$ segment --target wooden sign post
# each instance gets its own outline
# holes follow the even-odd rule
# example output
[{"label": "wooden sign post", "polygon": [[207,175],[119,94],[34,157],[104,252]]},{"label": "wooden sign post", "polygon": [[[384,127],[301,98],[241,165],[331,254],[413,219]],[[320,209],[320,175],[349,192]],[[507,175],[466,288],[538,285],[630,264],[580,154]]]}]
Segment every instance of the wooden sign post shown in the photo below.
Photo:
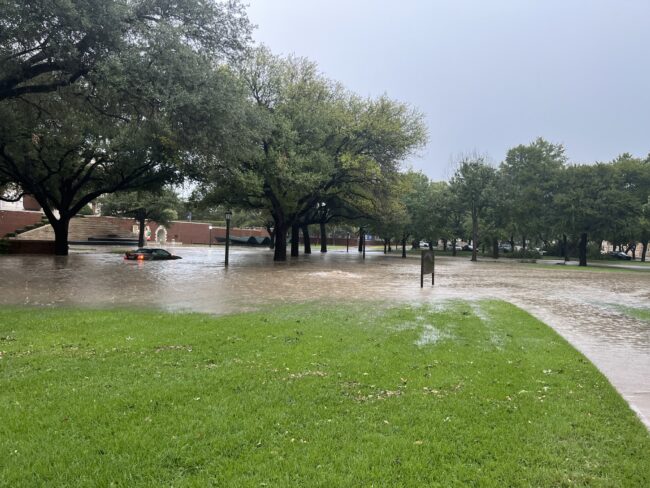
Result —
[{"label": "wooden sign post", "polygon": [[433,250],[429,249],[430,250],[423,250],[421,254],[421,288],[423,288],[424,282],[424,274],[432,274],[432,287],[435,283],[435,258]]}]

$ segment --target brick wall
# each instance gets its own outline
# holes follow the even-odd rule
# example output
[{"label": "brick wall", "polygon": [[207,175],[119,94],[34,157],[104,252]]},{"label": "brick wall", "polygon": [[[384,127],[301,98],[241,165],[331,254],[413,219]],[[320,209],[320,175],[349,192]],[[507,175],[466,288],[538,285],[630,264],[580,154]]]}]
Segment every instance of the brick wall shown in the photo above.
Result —
[{"label": "brick wall", "polygon": [[[167,245],[173,241],[184,244],[209,244],[210,235],[214,244],[219,239],[222,243],[225,238],[226,227],[213,227],[211,232],[209,228],[211,224],[202,222],[173,221],[167,228]],[[17,211],[0,211],[0,237],[15,230],[40,221],[43,215],[39,212]],[[265,228],[253,228],[247,229],[231,228],[231,237],[269,237]],[[137,228],[137,221],[128,218],[106,217],[100,217],[102,219],[113,222],[122,230],[130,232]],[[155,242],[156,234],[159,224],[152,221],[147,223],[151,233],[151,242]],[[334,238],[328,237],[328,244],[346,245],[346,238]],[[312,235],[311,240],[312,246],[320,245],[319,237]],[[357,237],[350,237],[350,247],[356,247],[358,242]],[[366,245],[381,245],[382,241],[367,241]],[[100,219],[98,216],[93,218]]]},{"label": "brick wall", "polygon": [[41,221],[43,214],[39,212],[19,211],[0,211],[0,237],[2,237],[9,233],[15,232],[17,230]]},{"label": "brick wall", "polygon": [[[211,235],[213,243],[217,242],[217,238],[225,238],[226,232],[226,227],[215,227],[210,231],[210,223],[196,222],[173,221],[167,228],[167,243],[174,241],[177,243],[190,244],[209,244]],[[266,230],[261,228],[245,229],[231,228],[231,236],[236,237],[248,237],[252,236],[259,237],[268,237]],[[152,234],[152,240],[154,240],[159,226],[156,222],[149,222],[148,225]],[[132,226],[134,221],[129,221]]]},{"label": "brick wall", "polygon": [[40,211],[41,207],[34,197],[30,196],[32,195],[24,195],[23,198],[23,207],[25,210],[32,211]]}]

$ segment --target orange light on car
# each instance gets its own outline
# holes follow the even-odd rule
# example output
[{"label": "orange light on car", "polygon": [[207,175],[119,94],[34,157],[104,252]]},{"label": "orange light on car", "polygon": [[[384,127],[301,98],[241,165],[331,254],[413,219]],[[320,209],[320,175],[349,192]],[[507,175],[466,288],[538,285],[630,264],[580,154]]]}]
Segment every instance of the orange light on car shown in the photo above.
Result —
[{"label": "orange light on car", "polygon": [[137,260],[144,260],[144,255],[141,254],[137,256]]}]

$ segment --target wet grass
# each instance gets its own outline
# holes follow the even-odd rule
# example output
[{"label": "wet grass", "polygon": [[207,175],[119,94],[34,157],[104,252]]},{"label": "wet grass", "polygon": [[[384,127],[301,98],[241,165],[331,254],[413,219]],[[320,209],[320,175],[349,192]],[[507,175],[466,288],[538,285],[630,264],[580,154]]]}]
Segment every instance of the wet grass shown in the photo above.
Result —
[{"label": "wet grass", "polygon": [[0,325],[0,486],[495,486],[650,486],[650,435],[601,374],[552,330],[517,308],[499,301],[478,304],[456,303],[436,309],[306,305],[279,308],[266,312],[217,317],[160,313],[156,311],[93,311],[38,309],[3,309]]},{"label": "wet grass", "polygon": [[646,308],[638,308],[618,306],[617,308],[627,315],[650,323],[650,309]]},{"label": "wet grass", "polygon": [[[620,265],[618,261],[618,266],[604,263],[601,261],[595,261],[593,262],[588,262],[587,267],[581,267],[576,264],[555,264],[525,263],[521,263],[522,266],[529,266],[536,269],[557,270],[559,269],[576,272],[611,273],[648,273],[649,269],[643,269],[627,268]],[[633,262],[631,265],[636,266]]]}]

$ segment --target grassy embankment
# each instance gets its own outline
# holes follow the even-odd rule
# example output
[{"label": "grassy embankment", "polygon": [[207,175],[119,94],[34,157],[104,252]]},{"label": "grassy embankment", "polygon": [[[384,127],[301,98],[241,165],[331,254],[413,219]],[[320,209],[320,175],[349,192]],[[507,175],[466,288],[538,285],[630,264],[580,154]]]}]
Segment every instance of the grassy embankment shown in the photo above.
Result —
[{"label": "grassy embankment", "polygon": [[0,486],[484,486],[650,486],[650,436],[619,395],[590,363],[545,325],[505,302],[487,302],[476,305],[457,303],[441,309],[303,305],[281,308],[268,312],[220,317],[166,314],[159,312],[3,309],[0,326]]}]

